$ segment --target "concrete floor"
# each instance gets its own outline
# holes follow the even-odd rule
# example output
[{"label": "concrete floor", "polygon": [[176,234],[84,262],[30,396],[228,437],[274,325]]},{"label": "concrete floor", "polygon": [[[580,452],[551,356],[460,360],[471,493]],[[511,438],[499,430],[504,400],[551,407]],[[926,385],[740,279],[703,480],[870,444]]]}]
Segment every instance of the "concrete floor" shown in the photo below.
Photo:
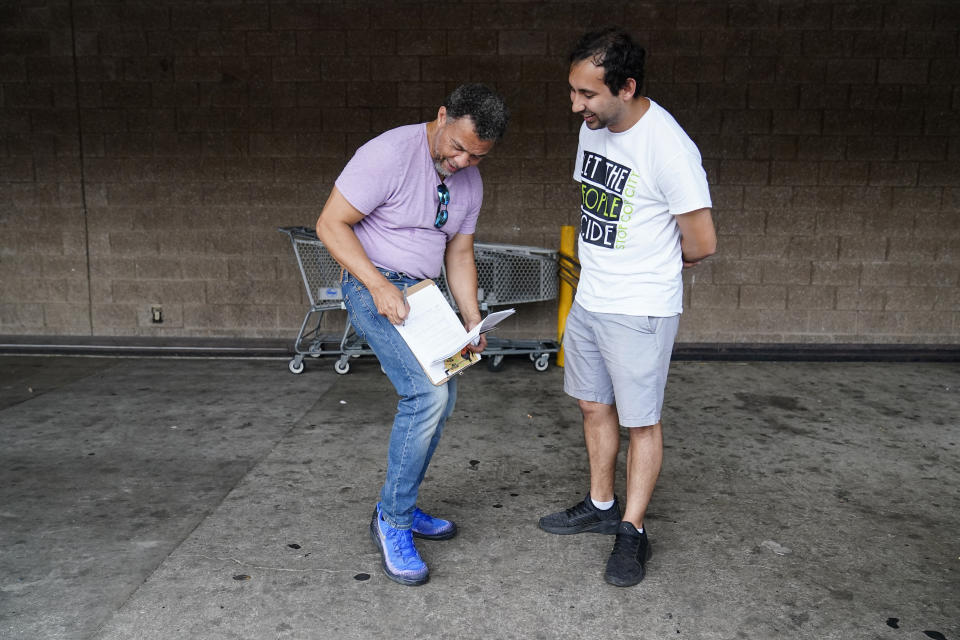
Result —
[{"label": "concrete floor", "polygon": [[561,391],[561,369],[537,373],[527,359],[510,360],[499,374],[477,365],[462,377],[459,403],[420,495],[424,508],[457,520],[462,533],[452,541],[419,543],[432,572],[427,586],[406,588],[385,579],[366,527],[384,469],[386,441],[396,400],[374,359],[358,359],[345,377],[334,374],[331,360],[308,360],[306,373],[294,377],[281,360],[126,359],[4,356],[0,361],[0,637],[10,640],[101,639],[431,638],[960,639],[960,364],[673,363],[664,416],[667,458],[647,521],[654,550],[646,581],[629,590],[607,586],[600,575],[613,538],[594,535],[554,537],[536,528],[537,517],[582,499],[587,477],[578,409]]}]

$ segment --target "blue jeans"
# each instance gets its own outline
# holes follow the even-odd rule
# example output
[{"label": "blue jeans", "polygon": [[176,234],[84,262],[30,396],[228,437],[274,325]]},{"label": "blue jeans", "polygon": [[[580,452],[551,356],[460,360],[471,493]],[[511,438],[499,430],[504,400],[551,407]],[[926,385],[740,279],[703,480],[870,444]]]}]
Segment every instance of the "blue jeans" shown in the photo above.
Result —
[{"label": "blue jeans", "polygon": [[[434,386],[396,329],[387,318],[379,313],[369,291],[358,279],[344,271],[341,283],[344,302],[353,328],[367,343],[377,356],[381,365],[400,397],[390,436],[386,477],[380,496],[382,516],[393,527],[402,529],[411,528],[419,488],[433,454],[439,442],[445,422],[452,412],[456,401],[456,377],[439,386]],[[381,273],[398,288],[415,285],[419,280],[399,273],[380,269]]]}]

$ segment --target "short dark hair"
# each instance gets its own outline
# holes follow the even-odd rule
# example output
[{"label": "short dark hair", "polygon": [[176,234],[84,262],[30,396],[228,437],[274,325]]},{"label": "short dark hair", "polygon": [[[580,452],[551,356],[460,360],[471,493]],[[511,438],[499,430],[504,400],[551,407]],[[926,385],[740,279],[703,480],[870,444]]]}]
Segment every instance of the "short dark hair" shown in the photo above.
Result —
[{"label": "short dark hair", "polygon": [[502,97],[485,85],[478,83],[460,85],[445,99],[443,105],[446,109],[447,117],[455,120],[464,117],[471,117],[477,137],[482,140],[498,140],[502,138],[506,130],[510,116],[509,111]]},{"label": "short dark hair", "polygon": [[570,55],[570,65],[589,59],[595,66],[602,66],[604,70],[604,83],[614,95],[618,94],[629,78],[634,78],[637,83],[633,98],[640,98],[644,77],[645,49],[636,44],[628,32],[615,27],[608,27],[598,30],[589,32],[582,36],[575,45]]}]

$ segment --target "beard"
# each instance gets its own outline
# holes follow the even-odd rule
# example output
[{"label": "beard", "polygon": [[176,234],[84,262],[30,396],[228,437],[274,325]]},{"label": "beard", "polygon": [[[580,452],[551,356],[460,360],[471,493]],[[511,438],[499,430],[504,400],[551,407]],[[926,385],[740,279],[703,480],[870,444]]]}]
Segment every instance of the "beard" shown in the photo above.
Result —
[{"label": "beard", "polygon": [[435,159],[434,162],[435,168],[437,173],[445,178],[453,174],[444,166],[444,161],[441,159]]},{"label": "beard", "polygon": [[452,171],[446,167],[446,160],[442,158],[434,158],[434,165],[437,173],[445,178],[449,177],[455,173],[461,167],[457,167]]}]

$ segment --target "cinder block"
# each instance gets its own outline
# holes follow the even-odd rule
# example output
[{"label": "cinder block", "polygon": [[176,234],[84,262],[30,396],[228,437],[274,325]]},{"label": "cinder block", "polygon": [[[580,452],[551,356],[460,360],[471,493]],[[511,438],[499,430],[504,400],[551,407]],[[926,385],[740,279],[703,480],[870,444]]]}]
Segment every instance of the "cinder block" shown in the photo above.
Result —
[{"label": "cinder block", "polygon": [[837,310],[856,311],[860,310],[867,311],[882,311],[886,302],[886,289],[882,287],[841,286],[836,288],[836,305]]},{"label": "cinder block", "polygon": [[720,136],[712,135],[699,135],[697,141],[697,145],[703,157],[712,158],[721,158],[744,159],[746,138],[741,135]]},{"label": "cinder block", "polygon": [[799,109],[800,99],[800,85],[793,85],[771,82],[760,84],[750,84],[747,89],[748,93],[747,106],[751,109],[773,109],[791,112]]},{"label": "cinder block", "polygon": [[766,212],[762,210],[739,210],[734,209],[724,212],[723,217],[715,216],[715,221],[718,233],[731,234],[738,234],[743,233],[754,234],[765,228],[765,224]]},{"label": "cinder block", "polygon": [[765,226],[766,234],[771,235],[787,235],[791,236],[802,235],[813,235],[817,230],[818,217],[817,212],[803,209],[793,209],[789,210],[772,210],[767,212]]},{"label": "cinder block", "polygon": [[839,259],[843,261],[867,261],[874,262],[888,259],[888,246],[890,242],[885,236],[867,236],[844,236],[840,238],[840,246]]},{"label": "cinder block", "polygon": [[[673,65],[673,78],[675,82],[684,83],[696,83],[717,82],[717,78],[723,78],[724,62],[721,57],[704,59],[697,51],[687,53],[678,53]],[[666,81],[661,77],[661,82]]]},{"label": "cinder block", "polygon": [[793,194],[792,188],[788,186],[781,187],[775,186],[745,186],[742,191],[743,197],[743,208],[748,209],[783,210],[790,208]]},{"label": "cinder block", "polygon": [[298,52],[298,39],[294,31],[248,31],[246,35],[246,54],[253,56],[292,56]]},{"label": "cinder block", "polygon": [[[390,99],[395,100],[394,96],[407,82],[414,83],[420,80],[421,74],[420,70],[421,58],[414,56],[379,56],[372,59],[371,72],[371,80],[384,84],[390,83],[394,86],[389,95]],[[372,87],[370,92],[376,92]],[[351,86],[359,83],[350,83]]]},{"label": "cinder block", "polygon": [[738,307],[739,301],[739,287],[735,285],[721,286],[697,283],[689,287],[690,295],[689,309],[734,309]]},{"label": "cinder block", "polygon": [[[470,56],[470,79],[493,85],[503,82],[520,82],[523,78],[523,68],[516,57],[499,56]],[[440,79],[426,75],[427,60],[423,60],[424,79]]]},{"label": "cinder block", "polygon": [[909,287],[898,287],[888,289],[884,311],[904,311],[908,312],[925,311],[932,311],[943,303],[948,296],[948,290],[944,287],[920,286],[911,286]]},{"label": "cinder block", "polygon": [[82,334],[89,332],[90,327],[88,307],[89,303],[80,302],[74,303],[66,303],[50,302],[42,305],[43,311],[43,323],[44,327],[51,330],[55,334],[67,335]]},{"label": "cinder block", "polygon": [[178,133],[156,132],[153,136],[154,153],[158,156],[199,156],[201,148],[201,136],[199,132],[191,133]]},{"label": "cinder block", "polygon": [[487,29],[480,30],[472,29],[458,32],[455,37],[447,37],[445,53],[452,55],[493,55],[497,53],[499,39],[497,30]]},{"label": "cinder block", "polygon": [[861,109],[825,109],[823,113],[823,125],[822,134],[827,135],[869,135],[873,129],[873,125],[876,114],[875,110]]},{"label": "cinder block", "polygon": [[723,78],[726,82],[737,84],[754,84],[775,82],[777,75],[777,56],[763,56],[759,54],[740,58],[728,57],[724,65]]},{"label": "cinder block", "polygon": [[[197,43],[198,35],[196,31],[186,31],[172,30],[166,31],[150,30],[146,32],[148,53],[151,57],[156,56],[186,56],[190,57],[198,55]],[[89,50],[83,55],[97,55],[95,38],[98,34],[92,33],[87,35],[91,42],[88,46]]]},{"label": "cinder block", "polygon": [[907,135],[924,133],[924,111],[919,109],[894,111],[890,110],[878,110],[874,111],[873,126],[874,134],[880,135],[886,134],[893,135],[903,134]]},{"label": "cinder block", "polygon": [[771,165],[771,184],[780,185],[791,185],[795,186],[814,185],[818,184],[818,178],[819,164],[815,162],[805,161],[772,160]]},{"label": "cinder block", "polygon": [[144,56],[148,55],[147,32],[127,30],[116,31],[107,29],[99,32],[99,55],[119,57],[123,58]]},{"label": "cinder block", "polygon": [[47,278],[25,277],[0,283],[0,298],[23,303],[67,302],[68,298],[68,280],[61,278]]},{"label": "cinder block", "polygon": [[903,53],[906,58],[932,58],[951,57],[951,52],[956,51],[957,31],[936,31],[907,29]]},{"label": "cinder block", "polygon": [[843,192],[841,187],[831,187],[801,186],[792,188],[792,202],[794,207],[798,209],[804,209],[820,211],[824,210],[835,211],[839,210],[842,205]]},{"label": "cinder block", "polygon": [[926,263],[935,262],[939,242],[933,241],[929,238],[923,238],[905,237],[903,238],[892,238],[889,242],[889,250],[888,259],[892,262],[916,262]]},{"label": "cinder block", "polygon": [[[956,109],[948,111],[932,111],[928,108],[924,113],[923,133],[933,136],[942,135],[947,136],[951,136],[954,141],[960,132],[960,113]],[[955,152],[950,156],[956,156]]]},{"label": "cinder block", "polygon": [[873,186],[887,186],[910,187],[917,184],[918,176],[918,163],[909,162],[889,163],[878,162],[871,163],[869,184]]},{"label": "cinder block", "polygon": [[168,83],[152,83],[151,87],[153,100],[153,105],[159,107],[194,107],[199,106],[199,90],[197,84],[192,82],[170,82]]},{"label": "cinder block", "polygon": [[784,260],[763,261],[761,283],[768,284],[808,285],[811,283],[812,267],[810,260],[788,261]]},{"label": "cinder block", "polygon": [[294,83],[272,83],[277,85],[295,86],[298,106],[311,107],[318,106],[330,108],[341,108],[346,106],[346,82],[298,82]]},{"label": "cinder block", "polygon": [[571,178],[566,166],[555,163],[546,163],[541,159],[523,159],[521,162],[520,181],[530,184],[552,185],[556,184],[565,186],[570,184]]},{"label": "cinder block", "polygon": [[44,326],[43,304],[37,303],[16,303],[0,302],[0,327],[6,333],[14,333],[24,330],[35,330]]},{"label": "cinder block", "polygon": [[[293,134],[319,132],[324,130],[323,121],[323,109],[316,107],[296,107],[292,108],[274,108],[274,127],[276,131]],[[252,134],[257,137],[267,134]]]},{"label": "cinder block", "polygon": [[740,308],[747,309],[781,310],[786,308],[786,286],[764,285],[742,285],[740,288]]},{"label": "cinder block", "polygon": [[372,58],[336,57],[330,56],[321,58],[322,73],[321,78],[325,81],[342,81],[361,82],[371,77]]},{"label": "cinder block", "polygon": [[821,185],[863,185],[867,183],[869,178],[869,163],[865,162],[822,162],[820,168],[819,181]]},{"label": "cinder block", "polygon": [[836,306],[836,287],[812,286],[789,286],[787,290],[787,309],[815,309],[819,310],[834,309]]},{"label": "cinder block", "polygon": [[203,57],[244,56],[246,52],[246,42],[245,33],[238,31],[218,31],[202,31],[197,34],[197,55]]},{"label": "cinder block", "polygon": [[[702,124],[696,125],[695,132],[708,133],[716,132],[728,135],[739,134],[762,135],[772,133],[772,115],[770,111],[765,109],[750,109],[748,110],[733,110],[715,113],[722,116],[722,123],[719,128]],[[700,123],[709,122],[705,120]]]},{"label": "cinder block", "polygon": [[830,28],[831,12],[825,10],[824,5],[799,3],[790,3],[780,7],[780,27],[786,29],[797,29],[807,31],[822,30],[826,31]]},{"label": "cinder block", "polygon": [[817,234],[840,235],[862,234],[872,213],[868,210],[844,210],[842,211],[821,211],[816,213],[816,230]]},{"label": "cinder block", "polygon": [[754,242],[754,250],[744,249],[744,259],[731,259],[721,255],[710,260],[712,282],[715,289],[724,289],[724,286],[746,284],[757,284],[761,282],[762,261],[750,258],[765,257],[764,252],[756,253],[756,246],[768,247],[767,243]]},{"label": "cinder block", "polygon": [[847,140],[847,146],[846,159],[854,161],[891,161],[896,158],[897,146],[897,138],[870,136],[849,136]]},{"label": "cinder block", "polygon": [[777,83],[823,83],[826,76],[827,64],[825,60],[819,60],[804,56],[785,56],[778,61],[777,78]]},{"label": "cinder block", "polygon": [[930,68],[928,81],[933,84],[946,84],[953,85],[960,84],[960,70],[956,63],[956,59],[934,59],[930,61]]},{"label": "cinder block", "polygon": [[858,263],[844,263],[829,261],[813,261],[811,283],[814,285],[835,285],[839,286],[848,285],[856,285],[860,284],[862,265]]},{"label": "cinder block", "polygon": [[865,286],[906,286],[910,283],[911,265],[907,263],[879,262],[864,262],[862,266],[861,283]]},{"label": "cinder block", "polygon": [[832,23],[832,28],[836,30],[855,30],[862,31],[879,29],[883,23],[883,5],[838,4],[833,6]]},{"label": "cinder block", "polygon": [[960,163],[954,162],[937,162],[935,163],[921,163],[919,170],[919,175],[918,182],[919,186],[942,186],[955,187],[960,186]]},{"label": "cinder block", "polygon": [[878,82],[900,85],[907,84],[926,84],[928,74],[928,59],[881,59],[878,62]]},{"label": "cinder block", "polygon": [[739,160],[726,159],[720,161],[720,170],[717,183],[722,184],[757,185],[769,184],[769,163],[765,161]]}]

